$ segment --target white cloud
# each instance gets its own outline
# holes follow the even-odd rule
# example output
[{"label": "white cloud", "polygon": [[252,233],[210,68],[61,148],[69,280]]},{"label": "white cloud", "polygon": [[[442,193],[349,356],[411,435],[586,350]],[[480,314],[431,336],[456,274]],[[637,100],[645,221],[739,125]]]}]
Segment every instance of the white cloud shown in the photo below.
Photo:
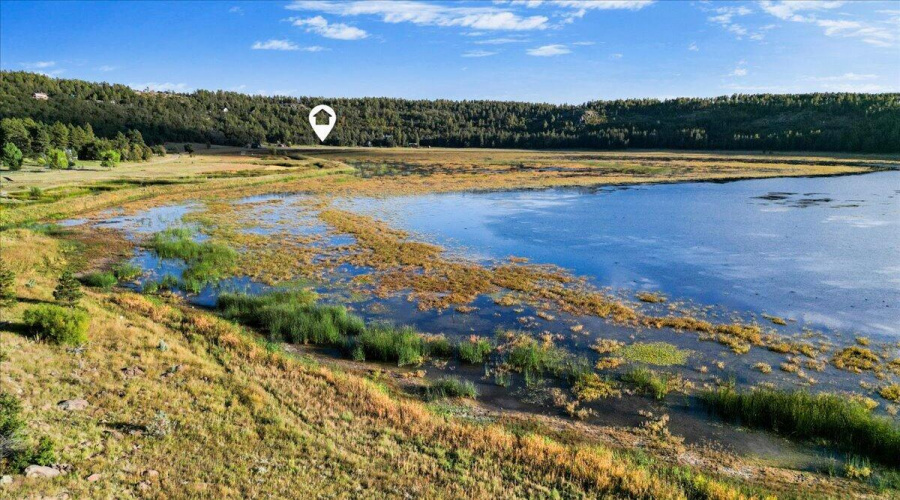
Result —
[{"label": "white cloud", "polygon": [[495,55],[499,52],[496,51],[478,50],[472,50],[462,54],[462,57],[475,58],[486,57]]},{"label": "white cloud", "polygon": [[572,45],[579,46],[590,46],[595,45],[595,42],[589,41],[582,41],[580,42],[576,42],[572,43]]},{"label": "white cloud", "polygon": [[254,50],[267,50],[290,51],[294,51],[299,50],[300,47],[288,40],[283,40],[271,39],[264,42],[258,41],[253,44],[251,48]]},{"label": "white cloud", "polygon": [[479,44],[494,45],[514,43],[521,43],[526,41],[525,39],[511,38],[506,37],[504,38],[495,38],[476,41],[472,43]]},{"label": "white cloud", "polygon": [[727,76],[733,76],[742,77],[747,75],[748,73],[747,69],[742,67],[737,67]]},{"label": "white cloud", "polygon": [[567,54],[571,52],[565,45],[559,44],[552,44],[530,49],[527,50],[527,54],[533,56],[546,57]]},{"label": "white cloud", "polygon": [[900,41],[900,19],[888,13],[888,17],[878,21],[865,21],[848,19],[844,13],[836,13],[844,17],[840,19],[821,18],[820,14],[834,11],[848,3],[844,1],[778,1],[764,0],[759,3],[761,10],[783,21],[797,22],[814,25],[822,28],[825,35],[831,37],[856,38],[868,44],[883,47],[896,47]]},{"label": "white cloud", "polygon": [[879,75],[871,74],[860,74],[849,72],[841,75],[820,77],[810,77],[811,80],[823,82],[854,82],[868,80],[877,79]]},{"label": "white cloud", "polygon": [[367,32],[361,29],[342,23],[329,23],[322,15],[309,18],[292,18],[291,20],[294,26],[305,27],[307,32],[315,33],[327,38],[342,40],[357,40],[366,38],[369,36]]},{"label": "white cloud", "polygon": [[234,14],[243,15],[244,13],[243,9],[241,7],[237,6],[233,6],[227,11],[230,13]]},{"label": "white cloud", "polygon": [[368,15],[380,17],[384,23],[409,23],[420,25],[464,27],[479,30],[507,30],[516,31],[542,29],[547,27],[548,20],[547,16],[521,16],[510,11],[493,7],[459,7],[404,0],[392,1],[377,0],[368,2],[358,1],[345,2],[297,0],[287,6],[287,10],[312,11],[342,16],[355,16]]},{"label": "white cloud", "polygon": [[185,83],[172,83],[168,82],[164,83],[150,82],[145,83],[129,83],[128,86],[137,90],[146,90],[162,92],[164,91],[183,92],[190,90]]},{"label": "white cloud", "polygon": [[98,66],[97,70],[103,72],[108,72],[113,71],[117,69],[117,67],[109,65],[103,65],[99,67]]},{"label": "white cloud", "polygon": [[22,63],[22,66],[27,69],[32,70],[41,69],[45,69],[53,67],[56,65],[56,61],[39,61],[35,62]]},{"label": "white cloud", "polygon": [[699,51],[699,49],[698,45],[694,42],[693,42],[688,46],[688,50],[691,51]]},{"label": "white cloud", "polygon": [[620,53],[614,53],[610,55],[610,59],[614,59],[615,60],[620,59],[624,57],[624,55]]}]

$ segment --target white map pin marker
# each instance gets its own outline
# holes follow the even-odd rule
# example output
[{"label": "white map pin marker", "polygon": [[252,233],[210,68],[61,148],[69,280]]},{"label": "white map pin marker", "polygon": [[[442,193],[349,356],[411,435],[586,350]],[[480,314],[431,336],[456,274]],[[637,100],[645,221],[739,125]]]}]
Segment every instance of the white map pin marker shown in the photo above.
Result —
[{"label": "white map pin marker", "polygon": [[[314,131],[321,141],[324,142],[336,123],[336,113],[329,105],[318,105],[311,110],[309,116],[309,121]],[[317,122],[323,121],[327,120],[327,124],[317,124]]]}]

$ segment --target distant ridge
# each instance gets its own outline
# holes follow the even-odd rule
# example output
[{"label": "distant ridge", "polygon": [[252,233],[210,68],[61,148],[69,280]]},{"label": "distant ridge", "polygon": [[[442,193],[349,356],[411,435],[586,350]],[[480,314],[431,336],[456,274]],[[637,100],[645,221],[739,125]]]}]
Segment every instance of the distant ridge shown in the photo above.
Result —
[{"label": "distant ridge", "polygon": [[412,100],[388,98],[309,98],[251,96],[233,92],[199,90],[192,93],[140,92],[124,85],[52,78],[36,73],[4,71],[0,73],[0,118],[30,118],[40,123],[90,124],[99,136],[109,137],[128,129],[138,129],[149,144],[173,141],[239,145],[254,143],[319,144],[308,124],[307,112],[318,103],[330,104],[340,117],[326,144],[346,146],[424,146],[551,149],[559,148],[620,149],[636,148],[900,153],[900,93],[867,94],[843,93],[733,95],[713,98],[641,99],[589,102],[578,106],[498,101]]}]

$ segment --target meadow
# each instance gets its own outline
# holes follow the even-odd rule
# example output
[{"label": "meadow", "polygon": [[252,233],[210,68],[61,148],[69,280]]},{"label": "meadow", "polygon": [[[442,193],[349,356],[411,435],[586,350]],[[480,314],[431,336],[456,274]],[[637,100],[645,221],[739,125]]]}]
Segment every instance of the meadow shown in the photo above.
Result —
[{"label": "meadow", "polygon": [[[390,225],[331,207],[332,197],[773,177],[853,174],[900,165],[896,157],[670,152],[615,152],[336,148],[248,150],[197,146],[195,155],[175,154],[145,163],[49,172],[32,165],[5,175],[0,221],[3,264],[14,272],[14,299],[3,309],[1,386],[20,401],[25,427],[18,438],[32,449],[49,440],[65,473],[53,479],[25,478],[16,472],[0,492],[14,497],[67,494],[76,497],[306,497],[312,495],[459,498],[523,497],[725,498],[891,496],[900,482],[895,470],[896,419],[873,414],[863,403],[770,390],[735,389],[727,380],[697,393],[669,368],[690,363],[693,352],[664,342],[597,344],[598,365],[573,355],[551,338],[537,338],[514,331],[486,332],[458,341],[400,325],[366,322],[346,306],[328,301],[302,286],[262,295],[222,294],[213,310],[194,307],[170,288],[194,292],[231,276],[267,276],[274,283],[321,279],[332,269],[349,264],[377,270],[356,292],[378,296],[409,292],[420,308],[465,309],[475,297],[490,294],[512,306],[549,303],[569,314],[595,315],[632,329],[675,329],[710,339],[735,352],[762,351],[822,362],[819,347],[781,338],[757,325],[654,312],[586,286],[564,271],[515,262],[489,268],[448,257],[440,247],[414,239]],[[808,470],[682,441],[667,430],[668,415],[650,415],[638,426],[604,426],[581,421],[593,407],[624,396],[656,401],[678,393],[730,421],[785,434],[804,444],[836,446],[834,466]],[[252,216],[226,201],[288,192],[308,194],[304,205],[335,233],[353,235],[354,245],[337,245],[324,261],[316,258],[325,237],[243,233]],[[90,319],[86,342],[56,344],[31,332],[25,311],[58,302],[53,293],[64,270],[73,270],[85,286],[78,306]],[[147,208],[195,201],[206,207],[188,216],[206,238],[184,228],[157,232],[136,243],[120,230],[54,226],[65,219],[104,220],[108,213],[135,214]],[[448,364],[492,369],[483,375],[502,387],[514,378],[545,392],[559,411],[548,415],[503,409],[480,402],[486,397],[463,373],[423,378],[421,368]],[[137,244],[158,257],[183,261],[186,272],[139,294],[126,286],[142,277],[128,262]],[[856,442],[827,443],[835,428],[851,422]],[[882,356],[862,371],[892,377],[892,361]],[[625,364],[620,376],[599,367],[603,359]],[[857,366],[864,345],[837,360]],[[638,301],[666,307],[666,298],[649,294]],[[58,403],[75,399],[88,401],[80,411]],[[829,411],[814,419],[809,412],[821,406]]]}]

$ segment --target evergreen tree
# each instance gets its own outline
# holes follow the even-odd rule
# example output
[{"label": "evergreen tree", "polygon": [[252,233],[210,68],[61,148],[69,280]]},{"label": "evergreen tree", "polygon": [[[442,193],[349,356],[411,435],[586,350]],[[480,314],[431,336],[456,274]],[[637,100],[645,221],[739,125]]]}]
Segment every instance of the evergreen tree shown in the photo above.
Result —
[{"label": "evergreen tree", "polygon": [[63,273],[60,278],[57,286],[53,293],[54,299],[61,303],[70,307],[74,307],[82,297],[83,293],[81,289],[81,285],[70,270],[66,269]]},{"label": "evergreen tree", "polygon": [[12,142],[8,142],[4,144],[2,154],[2,163],[12,170],[20,170],[23,162],[23,155],[21,150]]},{"label": "evergreen tree", "polygon": [[15,273],[10,269],[9,269],[4,261],[0,260],[0,306],[9,306],[16,300],[15,279]]}]

